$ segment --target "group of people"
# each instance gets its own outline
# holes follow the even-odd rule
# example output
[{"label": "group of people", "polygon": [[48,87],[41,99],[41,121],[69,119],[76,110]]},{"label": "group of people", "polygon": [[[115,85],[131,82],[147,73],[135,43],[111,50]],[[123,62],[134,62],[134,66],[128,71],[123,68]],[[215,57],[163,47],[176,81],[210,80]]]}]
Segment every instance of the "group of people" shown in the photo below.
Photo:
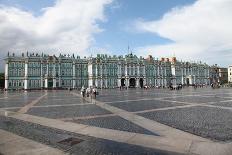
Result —
[{"label": "group of people", "polygon": [[90,98],[94,97],[92,98],[96,99],[96,97],[98,94],[97,88],[95,87],[90,87],[84,88],[86,87],[82,86],[81,91],[82,97],[92,97]]},{"label": "group of people", "polygon": [[220,84],[216,83],[211,83],[211,87],[212,89],[219,88],[220,88]]}]

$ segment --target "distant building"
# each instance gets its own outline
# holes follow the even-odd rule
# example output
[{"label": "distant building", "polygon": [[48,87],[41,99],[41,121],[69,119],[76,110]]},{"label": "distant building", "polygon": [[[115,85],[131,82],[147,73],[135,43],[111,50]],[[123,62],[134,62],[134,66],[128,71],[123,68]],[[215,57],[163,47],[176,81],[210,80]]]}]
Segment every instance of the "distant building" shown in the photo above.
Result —
[{"label": "distant building", "polygon": [[171,71],[172,69],[171,76],[171,83],[178,84],[190,85],[201,84],[209,85],[210,83],[210,66],[204,63],[198,62],[200,63],[194,63],[177,61],[175,58],[171,61]]},{"label": "distant building", "polygon": [[214,66],[213,64],[210,68],[210,83],[220,83],[219,74],[219,67],[216,63]]},{"label": "distant building", "polygon": [[219,80],[220,84],[223,84],[228,83],[228,68],[221,68],[220,66],[219,71]]},{"label": "distant building", "polygon": [[91,86],[95,86],[99,88],[114,88],[122,86],[125,87],[143,87],[146,85],[152,87],[167,87],[172,84],[173,85],[183,84],[183,85],[206,84],[206,85],[210,84],[210,66],[204,63],[197,63],[183,62],[176,60],[176,57],[170,58],[161,58],[161,60],[156,59],[150,55],[146,58],[138,57],[132,53],[124,56],[110,56],[102,54],[99,54],[95,57],[83,58],[68,55],[61,54],[57,57],[56,55],[51,56],[44,54],[36,54],[22,53],[22,56],[17,56],[8,54],[7,58],[5,60],[5,89],[28,89],[71,88],[78,88]]}]

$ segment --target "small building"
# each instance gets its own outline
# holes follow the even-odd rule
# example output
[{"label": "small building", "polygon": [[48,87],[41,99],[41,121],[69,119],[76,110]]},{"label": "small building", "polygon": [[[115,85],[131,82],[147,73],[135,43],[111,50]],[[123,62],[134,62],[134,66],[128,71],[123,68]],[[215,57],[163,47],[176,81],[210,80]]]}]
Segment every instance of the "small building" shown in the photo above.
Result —
[{"label": "small building", "polygon": [[224,84],[228,83],[228,68],[224,68],[220,67],[218,71],[219,73],[219,80],[220,84]]}]

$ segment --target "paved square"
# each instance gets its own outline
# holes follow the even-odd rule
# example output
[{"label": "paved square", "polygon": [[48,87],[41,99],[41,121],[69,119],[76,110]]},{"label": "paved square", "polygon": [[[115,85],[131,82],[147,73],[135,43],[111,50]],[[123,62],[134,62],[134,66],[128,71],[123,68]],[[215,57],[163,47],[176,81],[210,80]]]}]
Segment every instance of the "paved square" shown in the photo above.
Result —
[{"label": "paved square", "polygon": [[112,113],[108,111],[97,106],[93,104],[89,105],[84,105],[68,106],[50,107],[35,107],[30,109],[27,113],[33,115],[44,117],[53,118],[58,118],[77,117],[86,116],[101,115],[106,114],[110,114]]},{"label": "paved square", "polygon": [[146,134],[153,135],[158,135],[156,134],[151,132],[133,123],[122,118],[118,116],[110,116],[108,117],[102,117],[86,119],[74,120],[71,122],[75,122],[83,124],[95,126],[103,128],[107,128],[117,130],[126,131],[130,132]]},{"label": "paved square", "polygon": [[166,100],[178,101],[182,102],[195,103],[200,103],[198,104],[203,103],[217,102],[220,101],[229,100],[228,98],[224,98],[215,96],[181,96],[183,97],[167,98],[163,98]]},{"label": "paved square", "polygon": [[212,105],[225,107],[229,107],[232,108],[232,101],[227,101],[229,102],[219,102],[211,104]]},{"label": "paved square", "polygon": [[216,108],[197,106],[196,107],[192,107],[180,109],[176,109],[160,111],[143,113],[138,114],[142,116],[159,122],[179,129],[198,135],[203,137],[217,140],[222,141],[231,141],[232,139],[232,112],[229,110],[227,110]]},{"label": "paved square", "polygon": [[[214,148],[218,151],[227,148],[232,148],[232,89],[213,89],[207,88],[195,89],[188,87],[178,91],[173,91],[166,89],[130,89],[126,90],[112,89],[106,89],[100,90],[96,100],[92,100],[89,98],[82,98],[79,91],[56,90],[19,92],[9,92],[0,94],[0,134],[2,129],[3,130],[43,144],[64,150],[74,154],[77,152],[87,153],[83,150],[87,150],[94,154],[147,154],[176,154],[173,152],[199,154],[201,153],[195,151],[202,148],[202,152],[208,151],[205,148]],[[81,138],[85,141],[72,147],[62,146],[57,142],[70,138],[72,136]],[[208,145],[206,147],[201,147],[203,142]],[[5,110],[16,112],[12,113],[4,112]],[[223,145],[223,147],[215,147],[215,145]],[[107,148],[100,145],[108,146]],[[123,149],[118,151],[118,148]],[[127,149],[129,147],[134,149]],[[158,151],[160,149],[165,151]]]},{"label": "paved square", "polygon": [[118,102],[108,103],[108,104],[119,108],[130,112],[141,111],[145,110],[156,109],[168,107],[179,106],[186,105],[182,103],[177,103],[165,101],[157,100],[139,100],[137,101],[132,101]]}]

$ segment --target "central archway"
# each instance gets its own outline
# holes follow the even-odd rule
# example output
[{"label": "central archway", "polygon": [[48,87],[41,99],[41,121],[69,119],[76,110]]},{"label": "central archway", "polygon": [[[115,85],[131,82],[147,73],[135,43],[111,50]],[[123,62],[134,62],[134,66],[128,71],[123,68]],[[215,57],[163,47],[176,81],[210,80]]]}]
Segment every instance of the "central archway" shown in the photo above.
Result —
[{"label": "central archway", "polygon": [[187,78],[186,81],[187,86],[189,86],[190,85],[189,78]]},{"label": "central archway", "polygon": [[48,88],[52,88],[53,86],[53,80],[54,79],[50,78],[48,80]]},{"label": "central archway", "polygon": [[121,86],[124,87],[125,85],[125,79],[123,77],[121,80]]},{"label": "central archway", "polygon": [[136,86],[136,82],[135,78],[130,78],[129,83],[129,87],[134,88]]},{"label": "central archway", "polygon": [[141,88],[143,88],[143,78],[140,78],[139,83]]}]

